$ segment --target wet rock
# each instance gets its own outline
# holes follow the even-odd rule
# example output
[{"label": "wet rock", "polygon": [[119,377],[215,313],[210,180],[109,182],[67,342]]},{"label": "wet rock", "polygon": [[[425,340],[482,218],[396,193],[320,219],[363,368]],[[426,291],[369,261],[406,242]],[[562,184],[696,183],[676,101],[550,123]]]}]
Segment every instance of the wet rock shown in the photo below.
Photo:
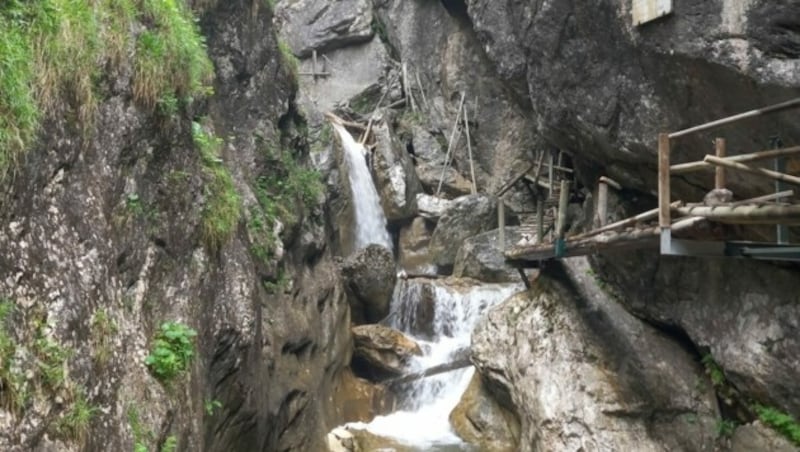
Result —
[{"label": "wet rock", "polygon": [[519,434],[519,422],[515,415],[499,405],[484,386],[478,373],[476,372],[458,404],[449,415],[450,422],[456,434],[468,443],[477,446],[481,451],[494,452],[514,452],[518,450]]},{"label": "wet rock", "polygon": [[329,432],[326,437],[326,441],[329,452],[361,452],[362,450],[358,443],[358,442],[354,435],[345,427],[338,427]]},{"label": "wet rock", "polygon": [[758,421],[751,424],[741,426],[736,429],[730,440],[730,452],[736,452],[764,451],[779,452],[795,452],[799,449],[787,439],[772,429]]},{"label": "wet rock", "polygon": [[453,198],[471,193],[471,183],[467,178],[463,176],[455,169],[449,166],[445,168],[443,164],[427,163],[418,163],[416,167],[416,172],[421,183],[427,192],[434,193],[439,189],[440,180],[442,180],[441,189],[442,196]]},{"label": "wet rock", "polygon": [[373,126],[373,133],[377,141],[377,145],[374,153],[374,162],[373,171],[376,187],[380,196],[381,204],[387,220],[399,220],[413,217],[416,212],[416,195],[422,192],[422,187],[415,172],[411,158],[405,149],[396,139],[386,122],[381,122]]},{"label": "wet rock", "polygon": [[374,380],[403,374],[412,356],[422,355],[422,351],[417,343],[399,331],[380,325],[375,324],[357,326],[352,328],[354,343],[353,367],[362,374],[370,376]]},{"label": "wet rock", "polygon": [[427,250],[430,239],[434,226],[428,221],[421,217],[415,217],[409,225],[405,226],[400,230],[398,243],[399,265],[409,273],[424,273],[430,270],[430,267]]},{"label": "wet rock", "polygon": [[[495,229],[466,239],[460,247],[456,256],[453,272],[454,277],[468,277],[487,282],[513,282],[518,281],[520,277],[516,269],[507,263],[500,246],[499,239],[499,230]],[[506,247],[513,246],[522,239],[522,231],[517,227],[506,227],[505,233]]]},{"label": "wet rock", "polygon": [[330,50],[371,40],[373,35],[371,27],[372,15],[372,3],[367,0],[346,0],[331,2],[322,2],[314,0],[300,0],[298,1],[279,1],[276,14],[281,22],[281,33],[285,36],[290,47],[297,56],[304,57],[311,55],[312,51],[325,52]]},{"label": "wet rock", "polygon": [[[346,430],[352,435],[361,451],[409,452],[417,452],[417,449],[403,444],[399,441],[374,434],[364,429],[350,427]],[[414,435],[410,431],[409,434]]]},{"label": "wet rock", "polygon": [[416,196],[416,201],[419,215],[424,218],[429,219],[438,219],[453,205],[453,201],[448,200],[443,198],[421,193]]},{"label": "wet rock", "polygon": [[463,241],[470,237],[497,227],[496,200],[484,195],[469,195],[457,199],[440,219],[432,235],[429,247],[429,251],[434,263],[441,266],[450,266],[454,264],[456,254]]},{"label": "wet rock", "polygon": [[599,277],[618,292],[620,302],[638,316],[658,323],[680,327],[698,347],[707,348],[715,361],[724,369],[726,377],[736,388],[746,394],[754,394],[761,403],[775,406],[791,413],[800,413],[800,394],[795,383],[800,375],[800,338],[796,333],[800,324],[800,280],[796,268],[771,263],[733,259],[655,258],[649,253],[637,252],[593,257],[593,266]]},{"label": "wet rock", "polygon": [[714,391],[696,383],[705,377],[700,364],[675,341],[638,320],[609,298],[588,272],[589,266],[585,259],[570,259],[565,269],[550,267],[550,273],[541,276],[533,290],[515,296],[489,312],[476,328],[472,338],[472,357],[488,388],[501,404],[514,410],[521,422],[520,451],[535,450],[713,450],[716,436],[717,407]]},{"label": "wet rock", "polygon": [[350,369],[345,369],[341,375],[334,391],[334,399],[333,404],[336,410],[336,416],[337,422],[370,422],[375,416],[386,414],[392,410],[395,400],[393,394],[383,386],[355,376]]},{"label": "wet rock", "polygon": [[380,245],[372,244],[357,252],[346,260],[341,267],[341,271],[344,278],[352,313],[354,323],[376,322],[384,318],[389,313],[389,307],[396,280],[396,269],[393,255],[389,250]]}]

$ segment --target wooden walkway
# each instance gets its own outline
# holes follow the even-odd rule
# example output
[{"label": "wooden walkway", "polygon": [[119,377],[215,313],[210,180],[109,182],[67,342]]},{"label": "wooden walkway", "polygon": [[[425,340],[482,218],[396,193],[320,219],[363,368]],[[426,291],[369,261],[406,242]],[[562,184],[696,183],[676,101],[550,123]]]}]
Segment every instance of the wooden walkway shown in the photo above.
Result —
[{"label": "wooden walkway", "polygon": [[[659,134],[659,202],[656,208],[611,224],[606,224],[609,188],[622,189],[619,184],[605,177],[599,179],[596,195],[594,229],[578,235],[566,236],[564,228],[568,194],[551,189],[560,181],[561,190],[569,190],[569,173],[565,171],[562,180],[554,179],[553,170],[557,167],[551,158],[549,181],[550,194],[545,203],[541,191],[537,193],[537,223],[526,226],[536,231],[534,243],[518,243],[506,248],[503,231],[504,225],[501,220],[501,241],[506,259],[521,267],[536,266],[542,261],[597,253],[609,250],[648,248],[659,249],[661,255],[728,256],[775,260],[800,261],[800,245],[789,243],[789,226],[800,226],[800,203],[793,190],[786,190],[786,184],[800,186],[800,177],[785,172],[785,157],[800,154],[800,146],[764,150],[748,154],[728,156],[726,142],[723,138],[715,139],[714,155],[706,155],[702,160],[674,165],[670,164],[671,142],[682,137],[747,119],[800,107],[799,98],[787,102],[725,118],[676,132]],[[714,170],[713,186],[702,202],[689,204],[671,199],[670,180],[672,176],[705,170]],[[736,171],[775,180],[775,193],[738,201],[726,187],[726,171]],[[722,229],[713,224],[744,225],[776,225],[776,242],[751,242],[708,232]],[[515,183],[523,178],[537,186],[541,179],[542,161],[541,157],[519,177],[513,179],[501,190],[500,197]],[[752,164],[762,160],[774,160],[773,170]],[[546,215],[545,211],[554,211],[559,214]],[[552,230],[549,238],[542,232]],[[533,176],[526,174],[535,167]],[[558,198],[557,208],[551,203]],[[703,236],[703,241],[692,237]]]}]

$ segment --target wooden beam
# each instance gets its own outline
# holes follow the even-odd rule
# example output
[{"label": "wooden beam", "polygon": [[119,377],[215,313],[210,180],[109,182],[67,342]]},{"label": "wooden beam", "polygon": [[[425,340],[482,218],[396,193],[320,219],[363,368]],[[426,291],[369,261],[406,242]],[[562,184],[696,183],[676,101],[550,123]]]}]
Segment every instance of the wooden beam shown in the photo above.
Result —
[{"label": "wooden beam", "polygon": [[541,191],[539,191],[539,196],[537,197],[536,212],[536,243],[544,243],[544,222],[543,224],[544,216],[544,200]]},{"label": "wooden beam", "polygon": [[705,218],[711,221],[735,224],[800,224],[800,205],[782,204],[771,204],[756,205],[750,204],[709,206],[691,206],[681,207],[676,210],[684,215],[697,216]]},{"label": "wooden beam", "polygon": [[468,109],[464,107],[463,122],[465,129],[467,143],[469,163],[470,167],[471,179],[472,184],[471,187],[471,194],[477,194],[477,189],[475,173],[472,153],[469,127],[468,118]]},{"label": "wooden beam", "polygon": [[437,365],[421,371],[405,375],[388,380],[384,383],[388,386],[393,386],[432,376],[451,371],[468,367],[472,365],[468,357],[461,357],[454,361]]},{"label": "wooden beam", "polygon": [[442,171],[439,183],[437,188],[436,195],[440,193],[446,171],[449,165],[450,156],[454,145],[453,143],[455,139],[456,132],[459,130],[458,125],[461,115],[461,111],[463,107],[465,98],[465,92],[462,92],[461,97],[454,124],[448,143],[448,148],[443,165]]},{"label": "wooden beam", "polygon": [[[555,170],[571,174],[575,171],[572,169],[557,165],[554,165],[553,168]],[[549,168],[549,163],[546,163],[545,166]]]},{"label": "wooden beam", "polygon": [[[743,163],[771,159],[784,156],[800,154],[800,146],[794,146],[780,149],[768,150],[764,150],[752,153],[735,155],[735,156],[726,157],[728,160]],[[715,166],[703,161],[694,161],[694,162],[672,165],[670,169],[672,175],[677,175],[704,170],[713,169]]]},{"label": "wooden beam", "polygon": [[670,212],[670,143],[670,138],[668,134],[660,133],[658,139],[659,171],[658,187],[659,203],[659,226],[663,229],[669,229],[671,223]]},{"label": "wooden beam", "polygon": [[600,179],[598,186],[597,216],[597,225],[600,227],[605,226],[607,221],[608,209],[608,184]]},{"label": "wooden beam", "polygon": [[504,198],[500,197],[498,200],[498,220],[500,249],[503,253],[505,250],[505,211]]},{"label": "wooden beam", "polygon": [[788,101],[735,115],[679,131],[671,133],[667,136],[671,139],[678,138],[687,135],[707,130],[729,124],[753,117],[761,116],[786,110],[800,107],[800,98],[796,98]]},{"label": "wooden beam", "polygon": [[563,240],[566,226],[567,209],[569,198],[569,188],[570,184],[568,180],[561,180],[560,189],[560,193],[557,217],[556,236]]},{"label": "wooden beam", "polygon": [[513,178],[507,183],[503,186],[501,188],[495,195],[496,197],[502,196],[509,190],[513,187],[513,185],[527,175],[528,172],[533,169],[537,162],[532,162],[528,167]]},{"label": "wooden beam", "polygon": [[786,190],[780,192],[762,196],[740,201],[734,202],[729,205],[737,205],[750,204],[758,202],[765,202],[785,198],[791,197],[795,194],[793,190]]},{"label": "wooden beam", "polygon": [[[602,233],[625,227],[632,226],[639,222],[648,221],[658,217],[660,212],[660,208],[655,208],[632,217],[627,218],[605,226],[573,237],[573,239],[577,239],[589,237]],[[682,201],[676,201],[669,205],[672,210],[684,204]]]},{"label": "wooden beam", "polygon": [[707,154],[703,160],[714,165],[743,171],[769,178],[800,186],[800,177],[792,176],[787,174],[758,167],[753,167],[727,159],[719,158]]},{"label": "wooden beam", "polygon": [[[721,166],[717,166],[715,174],[715,189],[724,189],[726,185],[726,179],[725,168]],[[715,149],[716,157],[721,158],[726,158],[726,142],[724,138],[717,138],[715,141]]]},{"label": "wooden beam", "polygon": [[622,190],[622,188],[621,184],[620,184],[614,180],[606,176],[601,176],[598,181],[605,183],[613,188],[618,191]]}]

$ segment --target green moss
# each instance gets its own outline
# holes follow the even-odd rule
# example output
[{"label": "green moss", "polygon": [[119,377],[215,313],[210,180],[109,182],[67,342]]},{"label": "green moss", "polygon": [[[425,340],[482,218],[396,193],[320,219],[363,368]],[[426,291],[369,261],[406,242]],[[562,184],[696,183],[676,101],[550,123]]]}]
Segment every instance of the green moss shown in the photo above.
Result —
[{"label": "green moss", "polygon": [[723,370],[715,360],[711,354],[707,354],[702,357],[702,362],[705,367],[707,374],[711,380],[714,387],[720,388],[726,384],[726,379]]},{"label": "green moss", "polygon": [[[117,70],[126,63],[129,54],[133,54],[133,91],[135,99],[143,106],[157,108],[167,114],[174,114],[180,105],[191,102],[192,98],[210,93],[209,83],[213,74],[213,66],[207,55],[205,44],[191,12],[183,0],[97,0],[90,2],[82,0],[6,0],[0,4],[0,181],[6,176],[35,138],[42,118],[58,104],[70,107],[68,116],[86,133],[91,129],[99,92],[97,81],[104,76],[102,69]],[[132,32],[142,25],[146,28],[134,38]]]},{"label": "green moss", "polygon": [[754,408],[760,420],[784,436],[794,444],[800,447],[800,425],[795,418],[788,414],[780,411],[774,408],[761,405],[755,405]]},{"label": "green moss", "polygon": [[81,441],[85,438],[91,423],[92,418],[97,414],[98,408],[90,404],[86,398],[84,389],[80,388],[76,390],[75,397],[69,408],[57,422],[57,431],[62,434],[70,438]]},{"label": "green moss", "polygon": [[278,41],[278,48],[280,52],[283,62],[286,66],[290,74],[295,81],[299,78],[299,61],[288,44],[288,43],[280,39]]},{"label": "green moss", "polygon": [[212,133],[207,131],[199,123],[195,122],[191,125],[194,142],[200,153],[204,173],[206,177],[205,194],[206,200],[202,214],[202,233],[205,241],[210,248],[216,249],[227,241],[231,236],[241,216],[241,199],[236,189],[231,175],[221,158],[219,154],[223,141]]}]

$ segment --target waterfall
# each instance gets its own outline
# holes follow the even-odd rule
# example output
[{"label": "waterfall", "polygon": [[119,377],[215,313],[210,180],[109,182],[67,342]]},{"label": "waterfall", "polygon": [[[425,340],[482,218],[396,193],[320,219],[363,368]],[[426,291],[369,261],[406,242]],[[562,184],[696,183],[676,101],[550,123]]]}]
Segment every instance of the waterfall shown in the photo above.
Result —
[{"label": "waterfall", "polygon": [[342,144],[345,159],[347,163],[355,215],[355,249],[361,249],[371,244],[380,244],[392,251],[392,242],[386,228],[386,220],[380,203],[380,199],[373,182],[365,157],[367,152],[364,146],[356,142],[343,126],[333,122],[333,127],[340,137]]},{"label": "waterfall", "polygon": [[[431,280],[413,279],[399,282],[392,302],[392,326],[414,338],[422,347],[424,354],[413,361],[411,371],[418,371],[455,360],[460,353],[464,353],[470,347],[470,335],[477,321],[488,308],[503,301],[521,289],[519,284],[482,284],[466,286]],[[450,427],[449,416],[465,391],[474,372],[474,368],[468,367],[417,380],[407,389],[399,410],[389,415],[376,417],[372,422],[350,424],[355,428],[364,428],[377,435],[395,439],[420,450],[431,451],[463,444]],[[420,318],[420,313],[429,312],[432,307],[433,317],[426,322]]]}]

